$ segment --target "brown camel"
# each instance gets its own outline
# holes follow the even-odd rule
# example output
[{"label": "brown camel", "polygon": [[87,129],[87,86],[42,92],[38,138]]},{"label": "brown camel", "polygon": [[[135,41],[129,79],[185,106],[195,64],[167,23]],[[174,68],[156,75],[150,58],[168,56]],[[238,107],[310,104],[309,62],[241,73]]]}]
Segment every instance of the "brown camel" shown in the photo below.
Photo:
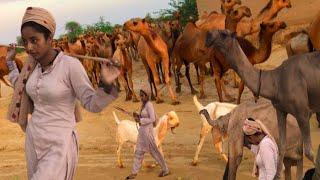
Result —
[{"label": "brown camel", "polygon": [[[196,90],[193,87],[190,79],[189,68],[189,64],[193,63],[199,66],[200,70],[200,98],[205,98],[204,89],[204,77],[206,69],[205,63],[210,62],[214,62],[214,56],[208,52],[208,48],[205,47],[205,39],[207,31],[200,28],[196,27],[196,25],[192,23],[188,23],[185,28],[182,34],[181,34],[176,42],[172,55],[173,61],[175,65],[176,92],[181,92],[181,87],[179,75],[180,75],[180,70],[183,63],[185,64],[186,68],[186,75],[192,94],[196,94]],[[236,24],[244,17],[251,16],[251,10],[247,7],[243,6],[232,12],[227,16],[228,28],[235,27],[232,23]],[[223,88],[228,99],[230,99],[228,94],[225,90],[225,88]],[[221,103],[223,100],[222,96],[218,96]]]},{"label": "brown camel", "polygon": [[247,58],[240,47],[235,34],[226,30],[208,32],[206,43],[206,46],[214,48],[215,52],[223,56],[230,65],[232,69],[234,69],[249,88],[256,96],[260,95],[271,100],[277,111],[277,116],[279,127],[279,134],[280,140],[278,145],[280,153],[277,175],[277,179],[282,168],[281,163],[284,156],[284,148],[286,144],[286,128],[285,124],[287,115],[289,113],[293,115],[297,120],[302,135],[304,146],[304,150],[305,154],[309,159],[314,160],[311,143],[309,119],[313,113],[317,113],[317,118],[319,121],[320,115],[320,105],[319,101],[320,95],[320,61],[320,52],[307,53],[302,55],[292,56],[276,69],[268,71],[265,71],[254,68]]},{"label": "brown camel", "polygon": [[[259,119],[268,129],[277,142],[279,143],[278,123],[274,119],[277,117],[276,110],[272,105],[270,101],[263,99],[261,99],[256,103],[249,101],[241,104],[237,107],[231,112],[215,120],[211,120],[210,116],[206,109],[204,109],[199,113],[204,115],[210,125],[218,129],[223,133],[228,135],[228,162],[225,170],[224,179],[236,179],[237,168],[238,168],[241,162],[243,155],[243,147],[245,147],[244,138],[244,134],[242,128],[245,119],[250,117],[255,119]],[[288,130],[287,137],[286,135],[287,144],[285,147],[284,163],[285,167],[285,180],[291,180],[291,166],[295,165],[297,166],[296,177],[295,179],[300,180],[303,175],[303,148],[301,136],[297,122],[295,118],[291,115],[289,115],[286,120],[286,126]]]},{"label": "brown camel", "polygon": [[132,60],[129,55],[127,51],[128,44],[127,40],[120,34],[118,34],[118,38],[115,40],[115,44],[117,48],[114,54],[113,55],[113,59],[117,59],[121,64],[120,72],[119,81],[124,88],[125,88],[126,94],[126,101],[131,100],[134,102],[139,102],[139,101],[134,91],[132,77]]},{"label": "brown camel", "polygon": [[156,60],[151,58],[147,57],[146,58],[148,65],[151,69],[156,87],[157,93],[157,102],[159,102],[161,95],[161,93],[159,85],[159,77],[156,68],[156,63],[161,61],[164,69],[165,79],[166,86],[172,99],[173,103],[171,104],[176,105],[180,103],[177,99],[171,87],[170,81],[169,70],[169,58],[167,46],[166,44],[158,34],[151,30],[151,29],[145,19],[136,18],[128,21],[124,23],[124,28],[138,33],[144,38],[150,48],[151,51],[158,57]]},{"label": "brown camel", "polygon": [[[237,38],[240,45],[242,49],[252,65],[259,64],[265,62],[270,56],[272,48],[272,39],[274,34],[278,31],[282,29],[286,28],[286,24],[284,22],[280,21],[274,21],[276,22],[261,23],[260,28],[261,29],[259,33],[259,47],[258,49],[254,46],[247,40],[243,38]],[[241,80],[239,88],[239,92],[238,96],[237,103],[240,104],[241,96],[244,89],[244,84],[243,80]]]},{"label": "brown camel", "polygon": [[265,6],[255,18],[248,20],[244,20],[238,23],[237,30],[237,35],[242,37],[259,32],[260,30],[260,23],[263,22],[267,22],[271,20],[276,17],[279,12],[284,8],[291,8],[291,4],[290,0],[269,0],[268,4]]}]

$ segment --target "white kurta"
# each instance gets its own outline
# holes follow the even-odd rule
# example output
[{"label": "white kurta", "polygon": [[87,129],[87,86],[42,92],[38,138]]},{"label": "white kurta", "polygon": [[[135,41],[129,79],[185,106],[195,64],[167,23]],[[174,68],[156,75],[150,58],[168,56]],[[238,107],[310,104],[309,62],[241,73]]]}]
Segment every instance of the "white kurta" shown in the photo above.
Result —
[{"label": "white kurta", "polygon": [[[78,142],[75,127],[76,129],[75,112],[74,114],[76,98],[80,101],[84,108],[92,112],[99,112],[117,97],[117,93],[116,88],[113,88],[110,95],[105,93],[102,89],[94,90],[80,61],[74,58],[67,56],[60,52],[54,61],[51,67],[44,72],[42,72],[40,64],[37,65],[27,81],[26,88],[27,93],[34,103],[34,110],[31,118],[28,122],[26,133],[26,143],[25,149],[27,161],[28,178],[36,180],[55,180],[72,179],[74,175],[78,158]],[[10,72],[9,78],[13,85],[18,76],[18,72],[16,69]]]}]

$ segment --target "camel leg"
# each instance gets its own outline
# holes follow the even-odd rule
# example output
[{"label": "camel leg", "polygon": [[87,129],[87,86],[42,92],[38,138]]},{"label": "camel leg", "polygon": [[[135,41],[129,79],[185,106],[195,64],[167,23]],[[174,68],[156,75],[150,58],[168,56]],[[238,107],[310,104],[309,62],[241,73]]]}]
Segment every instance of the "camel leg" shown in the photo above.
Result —
[{"label": "camel leg", "polygon": [[214,68],[214,79],[218,95],[220,103],[221,102],[223,102],[222,92],[221,85],[221,71],[219,67],[216,67],[219,65],[215,65]]},{"label": "camel leg", "polygon": [[[303,177],[303,158],[300,159],[301,160],[297,160],[297,164],[296,169],[297,167],[296,174],[296,178],[297,180],[301,180]],[[303,157],[303,155],[301,156]]]},{"label": "camel leg", "polygon": [[164,81],[163,80],[163,75],[161,67],[161,64],[160,63],[156,63],[157,73],[158,71],[159,81],[161,85]]},{"label": "camel leg", "polygon": [[279,137],[279,141],[280,139],[278,146],[279,152],[279,156],[277,166],[277,172],[274,178],[274,180],[276,180],[280,179],[280,177],[282,170],[283,161],[285,152],[286,142],[286,121],[287,113],[279,110],[280,109],[276,109],[277,115],[278,125]]},{"label": "camel leg", "polygon": [[206,98],[206,95],[204,93],[204,87],[205,71],[205,66],[201,64],[200,66],[199,64],[200,72],[200,77],[199,75],[200,81],[200,94],[199,98],[202,99]]},{"label": "camel leg", "polygon": [[168,90],[172,100],[172,105],[176,105],[180,103],[177,99],[175,95],[173,90],[172,90],[169,74],[169,59],[166,55],[165,57],[162,57],[162,63],[164,70],[165,80],[166,86]]},{"label": "camel leg", "polygon": [[187,78],[191,91],[191,95],[192,93],[193,95],[197,93],[198,93],[194,88],[191,82],[190,75],[190,66],[185,62],[186,71],[185,74]]},{"label": "camel leg", "polygon": [[240,104],[241,97],[244,89],[244,81],[242,80],[241,79],[238,91],[238,95],[237,104]]},{"label": "camel leg", "polygon": [[223,179],[226,180],[236,180],[236,177],[237,169],[239,166],[241,162],[243,154],[243,141],[235,140],[229,140],[229,144],[228,151],[229,152],[228,157],[228,162],[225,171]]},{"label": "camel leg", "polygon": [[117,161],[119,168],[124,168],[124,167],[121,157],[121,151],[123,143],[119,143],[117,149]]},{"label": "camel leg", "polygon": [[206,131],[204,126],[202,126],[200,134],[200,138],[198,144],[196,152],[192,162],[193,167],[194,166],[196,166],[198,161],[199,155],[201,150],[206,136],[208,132]]},{"label": "camel leg", "polygon": [[128,73],[127,75],[128,81],[128,85],[130,90],[131,90],[133,97],[132,101],[135,102],[139,102],[139,101],[136,94],[135,94],[133,86],[132,75],[132,69],[133,68],[129,69],[127,73]]},{"label": "camel leg", "polygon": [[199,70],[199,66],[196,64],[194,64],[194,65],[196,72],[198,84],[199,86],[201,84],[200,79]]},{"label": "camel leg", "polygon": [[165,102],[161,99],[161,95],[162,93],[160,91],[160,86],[158,73],[156,68],[156,64],[154,63],[151,64],[149,61],[148,64],[151,70],[153,78],[154,81],[157,94],[156,99],[156,103],[161,103]]},{"label": "camel leg", "polygon": [[119,78],[119,82],[122,87],[124,87],[126,94],[125,102],[126,101],[130,100],[129,99],[129,90],[125,79],[124,74],[122,74],[117,78]]},{"label": "camel leg", "polygon": [[287,159],[289,160],[284,159],[285,173],[285,180],[291,180],[291,162],[290,161],[292,160]]},{"label": "camel leg", "polygon": [[181,71],[180,73],[182,65],[181,61],[177,61],[177,65],[176,66],[174,74],[175,72],[176,91],[178,93],[182,92],[181,91],[181,89],[180,77]]},{"label": "camel leg", "polygon": [[301,133],[303,141],[304,148],[303,150],[305,154],[306,157],[313,162],[314,162],[314,156],[312,150],[312,145],[310,133],[310,126],[309,121],[312,113],[305,110],[303,113],[303,111],[296,115],[295,116],[297,120]]},{"label": "camel leg", "polygon": [[[318,128],[320,128],[320,112],[317,112],[316,115],[318,124]],[[1,97],[1,96],[0,95],[0,97]]]}]

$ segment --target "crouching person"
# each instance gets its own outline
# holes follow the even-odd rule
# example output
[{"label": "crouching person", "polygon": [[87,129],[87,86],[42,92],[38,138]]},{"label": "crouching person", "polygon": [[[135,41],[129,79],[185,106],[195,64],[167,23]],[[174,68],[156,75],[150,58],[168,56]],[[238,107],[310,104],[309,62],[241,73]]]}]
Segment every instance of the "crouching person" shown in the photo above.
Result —
[{"label": "crouching person", "polygon": [[134,117],[136,121],[141,125],[138,131],[138,137],[137,141],[133,167],[131,174],[125,179],[134,179],[137,175],[137,174],[141,167],[145,152],[149,152],[152,156],[160,165],[162,170],[159,175],[159,177],[163,177],[169,175],[169,170],[165,162],[164,158],[161,154],[156,144],[153,128],[153,125],[156,120],[156,115],[152,104],[149,100],[150,94],[148,88],[140,89],[140,96],[142,104],[141,111],[140,109],[140,114],[134,112]]}]

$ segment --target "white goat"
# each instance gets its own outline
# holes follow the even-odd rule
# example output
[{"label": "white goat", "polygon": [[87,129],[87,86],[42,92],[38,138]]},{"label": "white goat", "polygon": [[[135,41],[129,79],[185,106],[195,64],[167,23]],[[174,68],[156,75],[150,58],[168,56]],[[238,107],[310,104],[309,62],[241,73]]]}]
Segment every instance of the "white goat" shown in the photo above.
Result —
[{"label": "white goat", "polygon": [[[213,141],[213,143],[215,147],[221,154],[225,160],[226,161],[228,160],[227,155],[223,153],[222,148],[222,142],[227,138],[227,134],[221,134],[219,129],[218,128],[214,128],[210,125],[208,123],[206,119],[203,115],[201,115],[202,125],[200,133],[200,137],[195,155],[192,162],[192,165],[197,165],[198,159],[199,154],[204,142],[206,136],[211,130]],[[194,103],[197,108],[198,112],[203,109],[206,109],[210,115],[210,117],[214,120],[232,111],[237,105],[229,103],[213,102],[204,107],[198,100],[196,96],[194,96],[193,99]]]},{"label": "white goat", "polygon": [[[121,151],[122,147],[125,142],[130,142],[136,144],[137,140],[138,133],[138,129],[136,123],[132,121],[128,120],[121,120],[121,122],[114,111],[113,110],[113,115],[115,119],[117,126],[117,131],[116,136],[118,145],[117,150],[117,162],[119,167],[122,168],[124,167],[123,164],[121,157]],[[179,126],[179,119],[177,115],[174,111],[170,111],[161,117],[160,118],[154,130],[155,137],[156,143],[162,155],[163,155],[162,147],[162,143],[169,128],[170,128],[173,133],[173,129]]]}]

